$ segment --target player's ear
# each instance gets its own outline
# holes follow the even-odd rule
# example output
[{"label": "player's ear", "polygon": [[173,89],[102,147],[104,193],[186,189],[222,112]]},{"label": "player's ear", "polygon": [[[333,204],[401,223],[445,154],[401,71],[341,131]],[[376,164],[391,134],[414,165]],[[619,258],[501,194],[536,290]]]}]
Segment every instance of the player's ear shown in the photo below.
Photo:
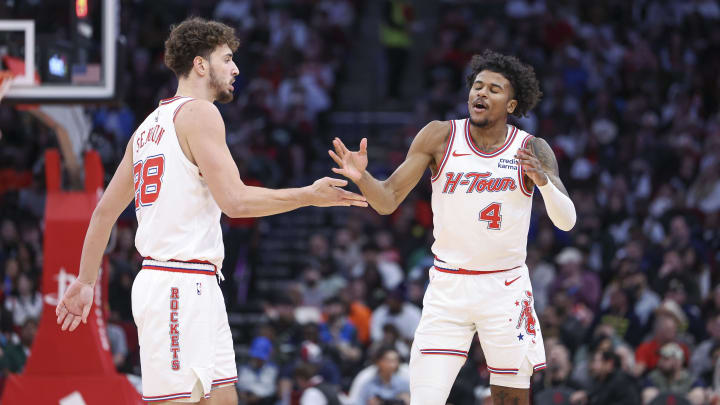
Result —
[{"label": "player's ear", "polygon": [[193,68],[198,74],[202,76],[206,73],[209,66],[209,64],[207,60],[200,56],[196,56],[193,60]]},{"label": "player's ear", "polygon": [[512,114],[515,110],[517,106],[518,103],[517,100],[513,99],[507,103],[507,110],[508,114]]}]

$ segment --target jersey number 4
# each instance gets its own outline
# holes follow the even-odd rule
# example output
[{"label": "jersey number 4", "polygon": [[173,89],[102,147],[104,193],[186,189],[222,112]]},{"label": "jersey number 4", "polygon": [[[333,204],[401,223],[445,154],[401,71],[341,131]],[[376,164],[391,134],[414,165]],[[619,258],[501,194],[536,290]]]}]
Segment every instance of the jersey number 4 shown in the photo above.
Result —
[{"label": "jersey number 4", "polygon": [[493,202],[483,209],[481,211],[479,215],[479,221],[488,221],[488,229],[497,230],[501,229],[502,216],[500,215],[501,207],[501,203]]},{"label": "jersey number 4", "polygon": [[135,208],[138,209],[142,206],[152,205],[157,199],[162,185],[162,179],[164,172],[164,155],[161,154],[149,157],[144,162],[136,162],[133,167],[135,198]]}]

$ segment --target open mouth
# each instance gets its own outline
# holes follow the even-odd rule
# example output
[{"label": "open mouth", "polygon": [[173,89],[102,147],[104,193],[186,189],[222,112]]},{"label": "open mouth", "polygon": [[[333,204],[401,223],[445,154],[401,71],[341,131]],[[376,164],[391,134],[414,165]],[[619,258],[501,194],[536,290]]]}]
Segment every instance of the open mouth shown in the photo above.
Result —
[{"label": "open mouth", "polygon": [[487,105],[482,102],[478,101],[472,105],[475,112],[483,112],[487,110]]}]

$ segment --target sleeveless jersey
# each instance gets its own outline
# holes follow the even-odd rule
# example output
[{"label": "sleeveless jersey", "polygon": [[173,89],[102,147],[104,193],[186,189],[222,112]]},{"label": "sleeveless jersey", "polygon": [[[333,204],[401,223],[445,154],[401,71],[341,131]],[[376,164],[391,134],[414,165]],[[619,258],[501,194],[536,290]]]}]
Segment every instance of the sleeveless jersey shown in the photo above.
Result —
[{"label": "sleeveless jersey", "polygon": [[220,222],[221,210],[212,196],[197,166],[190,162],[181,149],[174,126],[174,119],[181,106],[194,99],[186,97],[174,97],[161,101],[157,109],[146,118],[133,135],[133,167],[135,190],[135,208],[138,224],[135,240],[137,250],[144,257],[162,261],[176,260],[181,261],[191,261],[198,260],[213,263],[219,271],[224,255],[224,250]]},{"label": "sleeveless jersey", "polygon": [[435,241],[431,249],[439,261],[470,270],[489,271],[509,269],[524,265],[531,212],[533,190],[527,190],[519,162],[514,156],[519,147],[524,147],[532,136],[509,124],[505,143],[491,154],[480,151],[471,140],[468,119],[451,121],[452,132],[449,138],[443,160],[432,178],[432,205]]}]

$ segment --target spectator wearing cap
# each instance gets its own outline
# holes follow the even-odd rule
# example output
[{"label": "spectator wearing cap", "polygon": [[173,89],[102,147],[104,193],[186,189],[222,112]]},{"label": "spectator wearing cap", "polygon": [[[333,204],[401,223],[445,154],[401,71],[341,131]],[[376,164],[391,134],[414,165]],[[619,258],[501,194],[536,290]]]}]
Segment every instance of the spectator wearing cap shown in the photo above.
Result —
[{"label": "spectator wearing cap", "polygon": [[276,382],[278,375],[278,367],[269,361],[273,350],[272,342],[266,336],[258,336],[253,339],[248,354],[250,358],[248,363],[241,365],[238,369],[238,379],[237,386],[241,402],[242,403],[257,405],[271,405],[275,399],[276,387]]},{"label": "spectator wearing cap", "polygon": [[678,332],[679,326],[686,322],[683,312],[675,302],[666,300],[661,305],[656,312],[655,316],[653,337],[638,346],[635,352],[636,362],[636,366],[635,375],[640,375],[655,368],[659,359],[659,349],[664,345],[671,342],[677,342],[683,351],[685,360],[689,358],[690,352],[687,346],[679,340]]},{"label": "spectator wearing cap", "polygon": [[601,284],[597,275],[591,271],[584,269],[584,258],[583,254],[579,249],[572,247],[565,247],[558,255],[555,260],[559,267],[559,272],[552,285],[551,290],[551,295],[560,290],[564,291],[571,299],[574,304],[582,303],[592,310],[597,309],[601,296]]},{"label": "spectator wearing cap", "polygon": [[645,386],[642,393],[643,403],[650,403],[658,394],[671,393],[685,395],[688,400],[693,404],[701,405],[705,403],[705,395],[704,390],[700,381],[692,376],[683,365],[685,361],[685,355],[683,350],[677,343],[671,342],[662,346],[659,351],[659,357],[657,368],[651,371],[647,376]]},{"label": "spectator wearing cap", "polygon": [[404,301],[404,295],[402,290],[398,288],[392,291],[388,294],[384,304],[380,306],[373,312],[371,320],[371,337],[372,341],[377,341],[382,339],[384,325],[391,323],[397,328],[402,338],[411,341],[421,318],[421,310],[413,304]]}]

